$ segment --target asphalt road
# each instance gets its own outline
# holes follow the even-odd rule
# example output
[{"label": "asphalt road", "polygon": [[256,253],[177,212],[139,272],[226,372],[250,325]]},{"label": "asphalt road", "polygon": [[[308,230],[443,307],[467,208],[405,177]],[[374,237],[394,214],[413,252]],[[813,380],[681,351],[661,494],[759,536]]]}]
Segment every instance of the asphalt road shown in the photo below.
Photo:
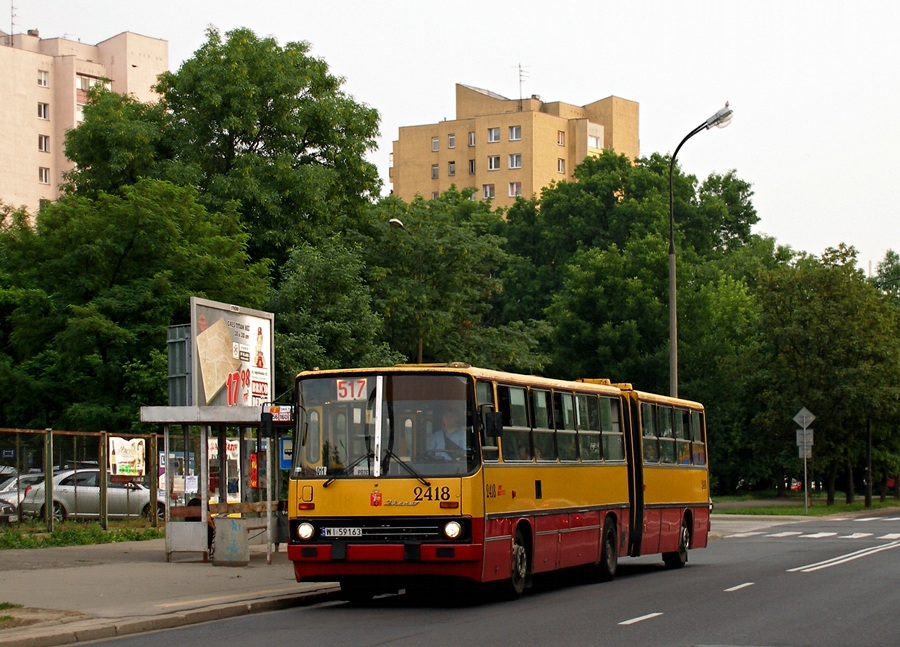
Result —
[{"label": "asphalt road", "polygon": [[716,519],[713,529],[717,537],[707,549],[692,551],[685,569],[666,571],[658,557],[620,560],[619,576],[609,584],[586,584],[573,577],[543,579],[517,602],[422,600],[401,595],[380,597],[364,609],[337,602],[239,618],[105,642],[115,645],[218,647],[268,646],[298,644],[334,647],[345,645],[438,646],[467,644],[498,645],[607,645],[860,646],[896,645],[900,639],[900,615],[896,610],[900,577],[900,516],[847,519]]}]

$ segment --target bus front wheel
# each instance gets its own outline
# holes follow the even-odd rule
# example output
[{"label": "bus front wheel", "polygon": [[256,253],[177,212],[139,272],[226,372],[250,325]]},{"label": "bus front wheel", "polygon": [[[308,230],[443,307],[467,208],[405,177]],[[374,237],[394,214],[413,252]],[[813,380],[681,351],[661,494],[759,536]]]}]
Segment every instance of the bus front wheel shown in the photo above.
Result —
[{"label": "bus front wheel", "polygon": [[509,593],[511,598],[518,598],[523,594],[526,587],[528,575],[528,554],[523,532],[521,529],[517,529],[512,547],[511,564],[511,572],[509,584]]}]

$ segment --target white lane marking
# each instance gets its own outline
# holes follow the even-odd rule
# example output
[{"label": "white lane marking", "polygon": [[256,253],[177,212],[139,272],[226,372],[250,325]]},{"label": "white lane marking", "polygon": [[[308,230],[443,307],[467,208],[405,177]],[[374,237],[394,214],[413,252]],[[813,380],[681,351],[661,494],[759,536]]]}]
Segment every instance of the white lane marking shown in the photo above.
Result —
[{"label": "white lane marking", "polygon": [[648,614],[618,623],[620,625],[626,626],[631,625],[650,619],[663,615],[664,614],[659,612]]},{"label": "white lane marking", "polygon": [[818,533],[801,535],[800,538],[823,538],[836,536],[838,534],[835,532],[820,532]]},{"label": "white lane marking", "polygon": [[842,564],[886,550],[900,547],[900,540],[883,546],[864,549],[820,562],[806,565],[787,570],[787,572],[802,572],[807,573]]},{"label": "white lane marking", "polygon": [[866,522],[882,520],[884,518],[878,517],[869,517],[867,518],[859,518],[855,519],[855,521],[862,522]]},{"label": "white lane marking", "polygon": [[879,519],[886,521],[900,521],[900,517],[884,517]]},{"label": "white lane marking", "polygon": [[862,533],[858,532],[853,534],[842,536],[837,537],[843,539],[858,539],[872,536],[875,533]]},{"label": "white lane marking", "polygon": [[752,586],[755,584],[752,582],[748,582],[729,588],[725,589],[724,592],[733,592],[748,587]]},{"label": "white lane marking", "polygon": [[786,531],[784,532],[776,533],[767,535],[767,537],[771,537],[780,538],[800,535],[803,534],[801,531]]},{"label": "white lane marking", "polygon": [[725,537],[727,538],[739,538],[750,537],[764,534],[758,530],[757,532],[748,532],[732,534]]},{"label": "white lane marking", "polygon": [[879,537],[877,539],[894,540],[900,539],[900,533],[889,533]]}]

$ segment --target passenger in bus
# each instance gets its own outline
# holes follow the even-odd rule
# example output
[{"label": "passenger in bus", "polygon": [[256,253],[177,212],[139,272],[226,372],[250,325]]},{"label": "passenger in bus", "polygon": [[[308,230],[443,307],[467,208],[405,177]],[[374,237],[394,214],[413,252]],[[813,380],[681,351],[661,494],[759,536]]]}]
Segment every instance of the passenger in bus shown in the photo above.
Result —
[{"label": "passenger in bus", "polygon": [[466,425],[465,416],[462,409],[457,407],[447,407],[443,412],[441,418],[441,428],[432,434],[428,448],[435,457],[445,460],[451,460],[464,457],[466,450]]}]

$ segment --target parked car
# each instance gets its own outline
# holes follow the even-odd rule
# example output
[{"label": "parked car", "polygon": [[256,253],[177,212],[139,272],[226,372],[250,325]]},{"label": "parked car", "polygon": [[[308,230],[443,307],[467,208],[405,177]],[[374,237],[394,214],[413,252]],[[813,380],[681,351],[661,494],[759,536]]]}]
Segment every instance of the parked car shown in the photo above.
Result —
[{"label": "parked car", "polygon": [[[97,469],[85,469],[83,470],[65,470],[56,474],[53,479],[53,512],[55,520],[100,518],[100,484],[101,472]],[[155,513],[160,520],[165,517],[165,502],[164,493],[160,491],[156,502],[151,502],[149,488],[142,484],[134,482],[108,482],[107,507],[108,517],[119,518],[143,516],[148,517]],[[45,483],[28,488],[20,506],[23,516],[44,516],[46,501]]]},{"label": "parked car", "polygon": [[16,523],[19,519],[18,512],[18,508],[10,502],[5,500],[0,499],[0,524]]},{"label": "parked car", "polygon": [[30,487],[43,483],[45,474],[37,472],[23,474],[5,479],[0,485],[0,500],[6,501],[14,506],[14,510],[17,512],[24,496]]}]

